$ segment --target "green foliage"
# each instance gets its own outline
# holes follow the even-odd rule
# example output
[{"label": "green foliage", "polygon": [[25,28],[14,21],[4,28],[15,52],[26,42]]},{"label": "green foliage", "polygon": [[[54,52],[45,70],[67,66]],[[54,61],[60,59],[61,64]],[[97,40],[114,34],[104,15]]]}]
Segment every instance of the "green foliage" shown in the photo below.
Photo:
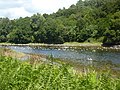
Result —
[{"label": "green foliage", "polygon": [[[120,4],[120,0],[79,0],[76,5],[71,5],[68,9],[62,8],[64,9],[60,9],[55,13],[48,15],[50,14],[44,14],[42,15],[38,13],[30,17],[21,18],[13,20],[9,20],[8,18],[0,18],[0,42],[20,43],[30,43],[28,42],[35,43],[43,43],[56,44],[60,44],[66,42],[84,42],[89,40],[89,38],[92,38],[97,41],[101,41],[104,44],[120,44]],[[17,35],[21,34],[20,35],[20,36]]]},{"label": "green foliage", "polygon": [[12,24],[14,23],[7,18],[0,18],[0,42],[7,42],[7,35],[12,31],[13,27],[13,25]]},{"label": "green foliage", "polygon": [[30,38],[28,33],[27,32],[23,32],[25,31],[20,29],[16,29],[14,30],[10,33],[9,33],[7,37],[8,37],[9,42],[16,43],[16,44],[21,43],[29,43],[30,42]]},{"label": "green foliage", "polygon": [[7,35],[8,42],[15,43],[27,43],[31,42],[31,29],[29,25],[30,20],[27,16],[26,18],[21,18],[17,20],[16,21],[13,26],[13,28],[11,32]]},{"label": "green foliage", "polygon": [[13,59],[9,57],[0,56],[0,89],[3,90],[7,90],[11,89],[18,90],[26,90],[24,89],[31,90],[119,90],[120,88],[120,79],[118,78],[112,78],[109,73],[103,74],[97,74],[97,72],[93,71],[87,74],[75,74],[71,68],[65,65],[59,66],[47,64],[43,64],[31,65],[27,63],[18,61]]}]

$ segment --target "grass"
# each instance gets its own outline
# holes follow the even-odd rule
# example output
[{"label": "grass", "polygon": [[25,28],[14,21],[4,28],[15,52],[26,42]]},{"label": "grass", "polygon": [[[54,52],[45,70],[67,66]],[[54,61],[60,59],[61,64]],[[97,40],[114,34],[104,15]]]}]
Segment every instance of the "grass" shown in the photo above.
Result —
[{"label": "grass", "polygon": [[52,44],[38,43],[31,43],[25,44],[21,44],[7,43],[0,43],[0,45],[6,45],[4,46],[9,45],[16,45],[20,46],[18,45],[23,46],[27,46],[25,45],[31,46],[35,46],[33,45],[38,46],[57,46],[55,45],[60,46],[66,46],[64,45],[71,46],[101,46],[103,44],[100,42],[85,42],[81,43],[77,42],[66,42],[62,44]]},{"label": "grass", "polygon": [[25,54],[20,52],[17,52],[13,50],[6,48],[0,48],[0,55],[2,55],[15,58],[21,58],[25,56]]},{"label": "grass", "polygon": [[18,60],[8,57],[4,56],[0,56],[0,90],[120,90],[120,78],[112,78],[109,72],[105,73],[99,73],[99,74],[93,70],[88,73],[77,73],[68,65],[64,64],[60,66],[57,65],[40,63],[41,64],[30,64],[26,62],[22,62]]},{"label": "grass", "polygon": [[64,45],[75,46],[101,46],[102,43],[98,42],[90,42],[92,43],[88,42],[81,43],[77,42],[68,42],[64,43]]}]

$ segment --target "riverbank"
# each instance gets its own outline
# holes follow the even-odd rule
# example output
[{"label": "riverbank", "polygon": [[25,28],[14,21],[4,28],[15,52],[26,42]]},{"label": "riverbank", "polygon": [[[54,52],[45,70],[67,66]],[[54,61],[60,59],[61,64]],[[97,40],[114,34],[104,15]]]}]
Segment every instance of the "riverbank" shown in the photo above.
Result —
[{"label": "riverbank", "polygon": [[86,64],[87,63],[95,63],[93,64],[88,64],[90,65],[83,64],[79,62],[72,60],[62,59],[58,58],[54,58],[52,55],[50,56],[39,54],[30,54],[20,53],[7,48],[1,48],[0,51],[1,52],[3,56],[11,57],[15,59],[17,59],[21,61],[21,60],[26,62],[26,61],[31,64],[33,65],[34,64],[46,63],[46,64],[50,63],[48,64],[52,64],[60,66],[63,64],[69,65],[74,68],[75,71],[79,73],[81,73],[86,72],[86,73],[93,69],[97,72],[105,72],[110,71],[110,73],[116,77],[118,77],[120,74],[120,65],[115,65],[108,61],[109,62],[101,62],[103,61],[99,62],[94,60],[92,61],[87,60]]},{"label": "riverbank", "polygon": [[92,48],[93,50],[97,49],[98,50],[107,50],[105,51],[110,50],[120,51],[120,45],[116,45],[110,46],[106,47],[108,46],[102,46],[102,43],[85,43],[71,42],[67,42],[63,44],[51,44],[37,43],[22,44],[18,44],[6,43],[0,43],[0,47],[14,46],[25,47],[39,48],[40,47],[49,48],[54,49],[52,48],[56,49],[54,48],[59,49],[74,49],[87,48],[87,49]]},{"label": "riverbank", "polygon": [[[56,88],[59,90],[64,89],[62,90],[67,90],[71,88],[71,90],[75,89],[78,90],[84,89],[87,90],[91,90],[95,89],[99,90],[100,89],[104,89],[109,90],[107,89],[111,88],[114,90],[120,89],[119,85],[120,85],[119,79],[120,73],[120,71],[118,70],[112,70],[111,67],[112,67],[111,64],[107,64],[103,62],[105,64],[104,65],[100,63],[101,65],[102,66],[97,68],[93,66],[85,66],[77,63],[77,62],[65,60],[58,59],[51,56],[47,57],[43,55],[33,54],[25,54],[16,52],[10,49],[4,48],[2,49],[0,48],[2,54],[0,57],[0,81],[0,89],[6,89],[4,90],[13,89],[17,89],[15,90],[22,89],[39,89],[41,90],[50,89],[54,90]],[[25,60],[30,59],[27,61],[21,62],[20,58],[26,57],[24,56],[28,56],[30,57]],[[11,57],[13,58],[8,58]]]},{"label": "riverbank", "polygon": [[26,54],[19,52],[17,52],[7,48],[0,48],[0,55],[4,56],[9,57],[20,59],[21,59],[26,56]]},{"label": "riverbank", "polygon": [[48,47],[46,46],[51,47],[73,47],[86,46],[101,46],[103,44],[99,43],[85,43],[71,42],[67,42],[63,44],[50,44],[38,43],[34,43],[24,44],[20,44],[6,43],[0,43],[0,46],[45,46]]},{"label": "riverbank", "polygon": [[97,42],[93,43],[90,43],[86,42],[82,43],[76,42],[67,42],[63,44],[49,44],[39,43],[35,43],[21,44],[7,43],[0,43],[0,46],[34,46],[47,47],[109,47],[107,48],[111,47],[116,48],[120,48],[120,45],[103,45],[103,44],[99,42],[95,43]]},{"label": "riverbank", "polygon": [[26,61],[31,64],[41,63],[46,62],[48,62],[47,57],[46,55],[34,54],[27,54],[19,52],[17,52],[8,48],[0,48],[0,54],[1,56],[10,57],[14,59],[17,59],[21,61]]}]

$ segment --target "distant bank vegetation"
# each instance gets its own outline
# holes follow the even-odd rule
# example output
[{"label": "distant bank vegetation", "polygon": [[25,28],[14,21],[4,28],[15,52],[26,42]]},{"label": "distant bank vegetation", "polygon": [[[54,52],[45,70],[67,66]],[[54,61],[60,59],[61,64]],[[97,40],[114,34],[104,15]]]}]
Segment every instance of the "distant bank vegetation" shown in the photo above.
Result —
[{"label": "distant bank vegetation", "polygon": [[107,44],[120,44],[120,0],[83,0],[85,1],[79,0],[76,5],[71,5],[68,9],[62,8],[64,9],[60,9],[55,13],[48,15],[49,14],[44,14],[42,15],[38,13],[30,17],[26,17],[24,18],[20,17],[19,19],[11,20],[10,20],[7,18],[0,18],[0,42],[7,42],[14,43],[18,44],[18,43],[22,44],[29,43],[39,43],[56,44],[60,44],[66,42],[101,42],[106,45]]}]

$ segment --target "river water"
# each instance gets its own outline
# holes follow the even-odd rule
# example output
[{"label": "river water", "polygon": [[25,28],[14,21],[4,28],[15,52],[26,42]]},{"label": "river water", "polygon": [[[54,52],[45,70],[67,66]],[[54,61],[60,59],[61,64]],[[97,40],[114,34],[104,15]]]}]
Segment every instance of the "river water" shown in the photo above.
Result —
[{"label": "river water", "polygon": [[114,64],[120,64],[120,49],[118,48],[112,48],[96,47],[92,46],[94,47],[41,47],[39,46],[35,47],[31,46],[33,47],[27,46],[6,46],[9,48],[18,52],[21,52],[29,54],[41,54],[51,56],[51,55],[56,58],[59,58],[69,60],[73,60],[74,62],[87,63],[87,62],[91,63],[91,61],[95,61],[102,62],[100,61],[110,62]]}]

